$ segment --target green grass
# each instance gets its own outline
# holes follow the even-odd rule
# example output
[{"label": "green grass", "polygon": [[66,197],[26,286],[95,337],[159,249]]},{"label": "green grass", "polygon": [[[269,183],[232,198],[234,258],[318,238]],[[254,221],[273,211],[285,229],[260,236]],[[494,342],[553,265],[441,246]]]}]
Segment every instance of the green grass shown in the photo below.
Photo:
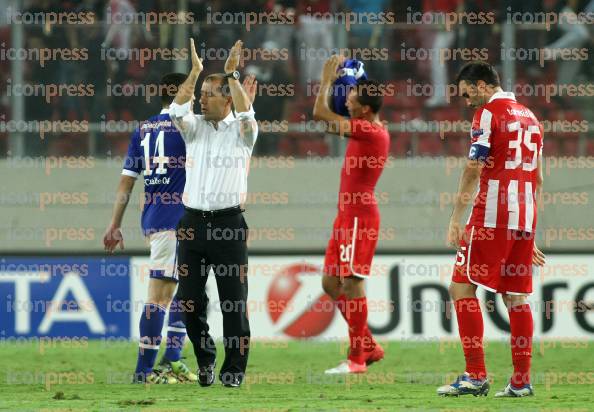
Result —
[{"label": "green grass", "polygon": [[[3,371],[0,377],[0,410],[144,410],[192,411],[201,410],[281,411],[322,410],[380,410],[389,411],[402,409],[483,411],[500,410],[538,411],[547,410],[592,410],[593,365],[594,351],[592,341],[573,344],[556,342],[543,350],[535,348],[533,359],[533,378],[536,394],[535,398],[515,399],[494,399],[494,392],[504,386],[509,375],[511,362],[508,346],[501,342],[489,342],[486,349],[487,365],[493,382],[491,394],[486,398],[463,397],[459,398],[440,398],[435,393],[435,388],[463,369],[463,357],[460,347],[442,346],[438,343],[384,342],[387,359],[371,367],[366,375],[327,378],[323,374],[324,369],[335,365],[343,358],[341,343],[289,342],[253,343],[246,380],[241,389],[225,389],[218,383],[206,389],[195,385],[148,386],[127,384],[135,363],[136,345],[130,342],[105,344],[99,341],[90,341],[76,347],[64,347],[63,342],[42,350],[37,343],[0,343]],[[185,349],[188,364],[193,367],[195,361],[189,345]]]}]

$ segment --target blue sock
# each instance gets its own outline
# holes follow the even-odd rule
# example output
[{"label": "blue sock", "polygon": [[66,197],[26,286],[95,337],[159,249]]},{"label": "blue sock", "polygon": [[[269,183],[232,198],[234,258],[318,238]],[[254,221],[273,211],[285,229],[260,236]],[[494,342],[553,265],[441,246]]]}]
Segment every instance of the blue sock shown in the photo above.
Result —
[{"label": "blue sock", "polygon": [[159,349],[162,337],[161,332],[164,322],[166,309],[156,304],[145,304],[143,313],[142,313],[139,324],[140,336],[138,358],[136,369],[136,375],[145,375],[151,372],[153,368]]},{"label": "blue sock", "polygon": [[181,357],[181,352],[183,348],[186,334],[186,330],[183,311],[182,307],[177,300],[177,298],[174,298],[170,306],[169,315],[167,337],[167,343],[165,357],[172,362],[178,361]]}]

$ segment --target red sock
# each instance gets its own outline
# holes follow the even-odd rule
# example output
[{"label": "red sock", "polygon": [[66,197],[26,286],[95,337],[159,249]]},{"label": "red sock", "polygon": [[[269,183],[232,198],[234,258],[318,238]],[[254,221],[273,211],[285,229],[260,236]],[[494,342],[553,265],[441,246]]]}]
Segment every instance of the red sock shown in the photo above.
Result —
[{"label": "red sock", "polygon": [[514,372],[511,379],[511,383],[514,387],[518,388],[530,383],[530,371],[532,347],[533,325],[533,318],[529,304],[523,304],[511,308],[509,312],[510,322],[512,360],[514,368]]},{"label": "red sock", "polygon": [[347,319],[349,327],[349,331],[350,351],[348,359],[352,361],[360,364],[365,362],[364,349],[368,346],[366,334],[368,313],[366,297],[359,297],[361,298],[349,299],[348,298],[346,307],[347,309]]},{"label": "red sock", "polygon": [[472,379],[484,379],[486,376],[486,369],[484,361],[483,341],[484,325],[480,305],[477,298],[465,298],[454,301],[454,304],[458,321],[459,333],[463,349],[466,362],[466,371]]},{"label": "red sock", "polygon": [[[376,344],[370,331],[366,322],[365,325],[364,335],[366,338],[364,341],[364,350],[369,351],[373,350]],[[336,300],[336,305],[342,316],[347,323],[348,324],[347,314],[346,310],[347,306],[347,299],[345,295],[341,294]]]}]

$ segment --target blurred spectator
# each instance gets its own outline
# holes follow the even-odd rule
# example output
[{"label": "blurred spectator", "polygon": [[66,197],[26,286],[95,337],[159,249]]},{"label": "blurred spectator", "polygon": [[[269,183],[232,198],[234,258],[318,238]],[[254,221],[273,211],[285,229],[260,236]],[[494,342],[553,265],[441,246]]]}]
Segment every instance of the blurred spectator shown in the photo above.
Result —
[{"label": "blurred spectator", "polygon": [[[286,109],[288,100],[295,96],[294,87],[291,92],[292,80],[287,60],[279,59],[261,59],[250,64],[245,69],[246,75],[251,74],[255,75],[258,82],[258,90],[256,99],[254,103],[254,108],[258,115],[258,120],[265,124],[276,125],[280,125],[282,121],[287,119]],[[274,155],[277,151],[277,145],[280,135],[279,133],[261,133],[256,149],[258,155]],[[269,50],[272,52],[279,49],[278,44],[273,41],[267,41],[262,45],[262,49]]]},{"label": "blurred spectator", "polygon": [[131,47],[132,39],[132,33],[134,25],[123,23],[126,21],[134,21],[135,10],[129,0],[110,0],[107,6],[106,13],[107,18],[108,30],[102,46],[106,48],[112,47],[118,49],[118,52],[128,54]]},{"label": "blurred spectator", "polygon": [[557,76],[557,84],[569,84],[575,81],[583,61],[575,59],[561,59],[562,54],[565,54],[563,49],[574,49],[584,47],[589,39],[589,32],[585,25],[581,23],[569,23],[569,21],[577,19],[576,12],[582,11],[578,9],[578,0],[571,0],[560,2],[556,11],[574,17],[561,19],[559,23],[556,27],[561,34],[559,38],[545,47],[545,53],[557,62],[558,67]]},{"label": "blurred spectator", "polygon": [[325,61],[329,56],[330,49],[336,46],[333,42],[332,28],[334,23],[331,12],[330,4],[330,0],[300,0],[298,4],[299,40],[299,54],[303,51],[307,53],[305,58],[300,57],[301,79],[302,86],[306,86],[309,83],[319,82],[322,68]]},{"label": "blurred spectator", "polygon": [[[284,49],[293,50],[293,45],[295,30],[295,24],[271,24],[267,26],[266,37],[267,40],[273,40],[278,45],[279,49]],[[281,21],[295,21],[296,15],[295,4],[295,0],[282,0],[276,2],[273,6],[271,12]]]},{"label": "blurred spectator", "polygon": [[[443,106],[447,104],[446,95],[446,86],[448,83],[448,78],[447,65],[438,59],[434,58],[430,60],[430,77],[432,86],[433,94],[425,103],[425,106],[429,108]],[[455,34],[451,29],[448,31],[441,25],[435,31],[427,33],[427,42],[431,51],[430,55],[438,54],[439,50],[450,48],[454,44]],[[456,12],[462,5],[460,0],[423,0],[423,13],[430,13],[435,15],[435,21],[439,21],[438,15]]]},{"label": "blurred spectator", "polygon": [[[352,25],[348,34],[348,44],[350,49],[364,49],[381,48],[386,47],[384,35],[384,28],[382,24],[371,24],[364,21],[360,24],[356,24]],[[358,18],[362,16],[377,16],[383,11],[387,4],[387,0],[344,0],[345,12],[352,12],[357,14]],[[364,61],[366,69],[370,77],[377,80],[382,81],[387,79],[386,61],[373,60]]]}]

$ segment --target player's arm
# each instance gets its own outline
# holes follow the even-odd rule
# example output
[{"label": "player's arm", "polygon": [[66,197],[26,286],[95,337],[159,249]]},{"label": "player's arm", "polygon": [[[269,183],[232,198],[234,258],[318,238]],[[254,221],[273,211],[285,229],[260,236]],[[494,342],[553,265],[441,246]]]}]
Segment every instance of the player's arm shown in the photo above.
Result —
[{"label": "player's arm", "polygon": [[321,80],[320,89],[315,101],[313,112],[313,116],[315,120],[320,120],[326,122],[328,132],[345,137],[351,136],[351,124],[349,119],[333,112],[329,106],[329,98],[333,82],[338,76],[337,70],[341,61],[341,56],[334,55],[327,60],[323,66]]},{"label": "player's arm", "polygon": [[[542,189],[544,181],[543,174],[542,161],[542,157],[539,153],[537,164],[537,176],[535,192],[536,197],[537,205],[542,205],[541,201],[542,199]],[[545,256],[543,252],[539,249],[535,243],[533,248],[533,252],[532,263],[537,266],[543,266],[545,263]]]},{"label": "player's arm", "polygon": [[197,80],[203,69],[202,61],[197,55],[193,39],[190,39],[190,51],[192,66],[189,74],[184,82],[180,86],[173,102],[170,107],[170,113],[174,124],[184,137],[195,125],[196,120],[191,110],[191,102],[195,92]]},{"label": "player's arm", "polygon": [[[255,118],[255,113],[252,106],[253,101],[255,97],[255,87],[249,91],[254,93],[250,96],[242,86],[238,79],[230,78],[228,80],[229,89],[235,111],[240,122],[240,126],[241,136],[248,146],[253,146],[258,132],[257,124]],[[240,61],[242,45],[242,40],[237,40],[231,49],[228,57],[225,63],[224,70],[227,74],[231,73],[237,70]]]},{"label": "player's arm", "polygon": [[472,202],[473,194],[476,189],[483,165],[483,162],[477,159],[468,159],[459,182],[457,193],[454,199],[454,206],[449,225],[447,241],[449,245],[458,247],[464,235],[464,226],[460,223],[468,205]]},{"label": "player's arm", "polygon": [[104,246],[106,251],[112,253],[116,248],[119,243],[120,245],[120,249],[124,249],[123,237],[120,228],[127,205],[136,180],[136,178],[131,176],[122,175],[117,189],[116,196],[113,209],[111,222],[104,235],[103,240]]}]

